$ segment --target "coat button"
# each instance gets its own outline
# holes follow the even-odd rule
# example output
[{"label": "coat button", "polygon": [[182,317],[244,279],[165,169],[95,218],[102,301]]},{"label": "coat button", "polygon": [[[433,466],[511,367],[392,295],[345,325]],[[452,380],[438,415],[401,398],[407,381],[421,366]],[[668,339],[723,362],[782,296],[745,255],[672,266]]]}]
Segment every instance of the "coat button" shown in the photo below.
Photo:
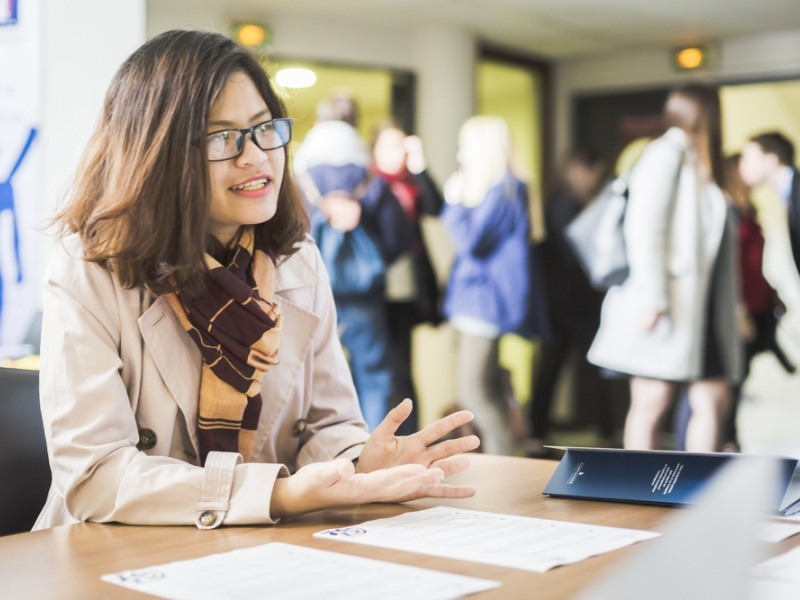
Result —
[{"label": "coat button", "polygon": [[293,427],[293,432],[296,437],[300,437],[307,429],[307,421],[303,418],[299,418],[295,423]]},{"label": "coat button", "polygon": [[216,521],[216,516],[215,512],[211,511],[205,511],[200,514],[198,519],[200,524],[204,527],[211,527]]},{"label": "coat button", "polygon": [[147,450],[151,449],[155,446],[157,441],[157,437],[154,431],[148,428],[144,428],[139,430],[139,441],[137,445],[137,449],[142,450]]}]

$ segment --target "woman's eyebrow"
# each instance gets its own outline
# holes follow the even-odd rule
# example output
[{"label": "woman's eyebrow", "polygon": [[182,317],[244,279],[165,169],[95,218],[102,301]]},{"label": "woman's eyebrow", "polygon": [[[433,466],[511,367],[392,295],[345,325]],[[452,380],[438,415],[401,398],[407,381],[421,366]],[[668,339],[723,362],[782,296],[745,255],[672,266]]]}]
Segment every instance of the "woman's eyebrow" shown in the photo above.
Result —
[{"label": "woman's eyebrow", "polygon": [[[223,120],[212,120],[208,122],[208,126],[218,127],[228,127],[235,128],[236,124],[231,121]],[[269,114],[269,110],[270,109],[266,108],[251,116],[248,120],[250,122],[260,119],[265,116]]]}]

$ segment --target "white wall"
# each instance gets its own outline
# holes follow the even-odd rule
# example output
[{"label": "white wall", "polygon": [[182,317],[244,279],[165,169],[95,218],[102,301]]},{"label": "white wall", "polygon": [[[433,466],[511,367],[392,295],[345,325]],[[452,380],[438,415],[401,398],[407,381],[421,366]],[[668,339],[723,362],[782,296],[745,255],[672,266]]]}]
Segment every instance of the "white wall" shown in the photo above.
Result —
[{"label": "white wall", "polygon": [[717,55],[715,63],[706,72],[690,74],[676,72],[670,65],[670,48],[628,49],[622,52],[588,58],[563,61],[555,66],[556,156],[562,155],[572,138],[570,127],[570,102],[573,95],[589,92],[615,91],[661,87],[696,77],[706,80],[725,83],[743,80],[757,80],[800,77],[800,30],[726,38],[716,42]]},{"label": "white wall", "polygon": [[125,58],[145,41],[145,0],[69,0],[44,0],[43,21],[43,100],[42,140],[44,145],[45,182],[44,201],[49,213],[61,204],[73,176],[84,147],[94,129],[106,90],[115,72]]}]

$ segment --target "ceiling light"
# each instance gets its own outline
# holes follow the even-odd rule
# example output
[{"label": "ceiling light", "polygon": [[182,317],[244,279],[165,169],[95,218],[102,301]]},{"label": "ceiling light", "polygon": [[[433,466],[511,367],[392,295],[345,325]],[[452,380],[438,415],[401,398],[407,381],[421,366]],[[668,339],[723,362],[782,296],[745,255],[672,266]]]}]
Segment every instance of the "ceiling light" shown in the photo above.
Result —
[{"label": "ceiling light", "polygon": [[252,47],[258,47],[269,41],[270,33],[268,27],[262,24],[249,22],[247,23],[232,23],[233,36],[238,42],[245,46]]},{"label": "ceiling light", "polygon": [[276,82],[281,86],[287,88],[304,88],[313,86],[317,80],[316,74],[311,70],[307,68],[285,68],[278,71],[275,76]]},{"label": "ceiling light", "polygon": [[708,67],[713,50],[713,46],[706,44],[707,45],[685,47],[674,49],[672,55],[672,62],[674,67],[679,70],[694,70]]}]

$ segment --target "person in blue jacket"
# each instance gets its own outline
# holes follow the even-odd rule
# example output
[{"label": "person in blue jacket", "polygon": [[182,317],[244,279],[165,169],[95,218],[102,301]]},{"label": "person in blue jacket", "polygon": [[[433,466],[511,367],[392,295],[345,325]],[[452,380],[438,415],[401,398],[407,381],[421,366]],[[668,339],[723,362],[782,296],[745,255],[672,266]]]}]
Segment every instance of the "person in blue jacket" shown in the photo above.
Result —
[{"label": "person in blue jacket", "polygon": [[459,168],[445,184],[445,207],[441,216],[453,239],[456,255],[446,292],[444,314],[458,335],[457,391],[459,403],[473,411],[485,453],[513,454],[515,449],[509,426],[505,395],[498,358],[499,339],[502,334],[521,331],[526,324],[529,300],[529,238],[528,186],[515,171],[515,155],[507,125],[500,117],[479,116],[467,120],[460,130],[458,158]]},{"label": "person in blue jacket", "polygon": [[363,415],[371,431],[380,424],[390,409],[389,400],[392,389],[393,371],[389,356],[390,337],[385,292],[385,268],[411,248],[415,240],[414,232],[399,203],[384,180],[371,174],[371,155],[356,130],[357,106],[349,95],[337,92],[321,103],[317,110],[317,122],[306,136],[295,157],[294,164],[299,183],[311,208],[311,233],[318,245],[330,277],[337,313],[340,339],[346,349]]}]

